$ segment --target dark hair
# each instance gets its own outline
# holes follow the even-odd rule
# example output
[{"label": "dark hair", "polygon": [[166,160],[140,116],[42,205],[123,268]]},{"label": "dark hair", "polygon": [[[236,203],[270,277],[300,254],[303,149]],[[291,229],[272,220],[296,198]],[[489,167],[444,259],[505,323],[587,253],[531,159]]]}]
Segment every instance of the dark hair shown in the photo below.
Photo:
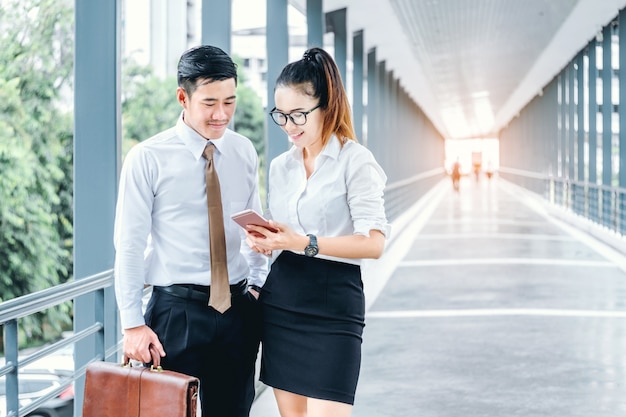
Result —
[{"label": "dark hair", "polygon": [[219,48],[211,45],[203,45],[186,50],[180,58],[177,72],[178,86],[181,87],[190,95],[194,92],[198,85],[198,81],[220,81],[233,78],[237,85],[237,67],[229,55]]},{"label": "dark hair", "polygon": [[316,47],[307,50],[300,60],[290,63],[284,67],[277,79],[275,88],[285,86],[297,89],[302,93],[319,100],[320,107],[323,111],[322,142],[325,145],[334,133],[342,144],[347,140],[357,141],[351,118],[351,109],[338,67],[329,53],[322,49]]}]

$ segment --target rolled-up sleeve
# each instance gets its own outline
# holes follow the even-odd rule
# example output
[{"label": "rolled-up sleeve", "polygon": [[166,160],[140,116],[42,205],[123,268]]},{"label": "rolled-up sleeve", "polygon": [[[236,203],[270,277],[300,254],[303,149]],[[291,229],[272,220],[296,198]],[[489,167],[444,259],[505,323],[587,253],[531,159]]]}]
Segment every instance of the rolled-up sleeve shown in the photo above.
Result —
[{"label": "rolled-up sleeve", "polygon": [[388,240],[391,228],[386,218],[384,204],[384,190],[387,179],[386,175],[369,150],[362,148],[357,148],[361,151],[355,155],[346,172],[347,186],[347,196],[354,227],[354,233],[369,236],[370,230],[380,230]]}]

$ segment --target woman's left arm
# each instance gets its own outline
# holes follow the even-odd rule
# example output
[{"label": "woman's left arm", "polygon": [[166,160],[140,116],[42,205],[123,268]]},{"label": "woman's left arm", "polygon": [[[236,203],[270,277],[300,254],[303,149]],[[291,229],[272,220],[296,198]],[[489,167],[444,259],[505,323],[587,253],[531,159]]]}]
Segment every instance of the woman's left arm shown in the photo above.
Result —
[{"label": "woman's left arm", "polygon": [[367,258],[378,259],[383,253],[385,246],[385,235],[379,230],[370,230],[369,236],[357,234],[348,236],[328,237],[317,237],[319,250],[319,254],[342,258],[350,258],[354,259],[361,258],[365,259]]},{"label": "woman's left arm", "polygon": [[[349,258],[353,259],[368,258],[378,259],[382,254],[385,246],[385,236],[380,230],[371,230],[368,237],[360,234],[332,237],[317,236],[319,250],[318,254],[341,258]],[[275,250],[288,250],[302,252],[309,243],[309,237],[295,232],[288,225],[271,221],[270,222],[276,229],[276,233],[260,226],[248,225],[248,232],[253,231],[258,234],[248,233],[248,243],[257,252],[268,254]]]}]

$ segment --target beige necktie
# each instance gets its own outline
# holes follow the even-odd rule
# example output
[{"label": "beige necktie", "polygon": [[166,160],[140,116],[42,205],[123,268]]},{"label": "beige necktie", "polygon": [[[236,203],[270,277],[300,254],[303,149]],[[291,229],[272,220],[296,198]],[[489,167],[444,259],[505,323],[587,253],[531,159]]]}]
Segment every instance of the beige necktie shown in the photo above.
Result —
[{"label": "beige necktie", "polygon": [[220,187],[218,176],[214,166],[213,154],[215,146],[211,143],[208,143],[204,150],[203,155],[207,161],[205,175],[206,173],[206,190],[208,207],[209,229],[210,252],[211,272],[211,279],[209,305],[222,314],[231,307],[231,296],[228,276],[226,246]]}]

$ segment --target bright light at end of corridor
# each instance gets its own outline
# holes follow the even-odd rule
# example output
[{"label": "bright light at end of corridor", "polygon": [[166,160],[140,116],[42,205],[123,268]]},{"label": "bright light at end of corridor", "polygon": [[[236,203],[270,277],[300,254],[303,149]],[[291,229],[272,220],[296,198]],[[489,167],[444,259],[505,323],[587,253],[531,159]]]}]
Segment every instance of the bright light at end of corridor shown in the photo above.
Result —
[{"label": "bright light at end of corridor", "polygon": [[461,171],[463,175],[471,173],[474,158],[479,155],[481,160],[482,168],[497,171],[499,164],[499,142],[497,138],[486,138],[484,139],[447,139],[445,142],[445,168],[450,172],[454,163],[458,160],[461,166]]}]

